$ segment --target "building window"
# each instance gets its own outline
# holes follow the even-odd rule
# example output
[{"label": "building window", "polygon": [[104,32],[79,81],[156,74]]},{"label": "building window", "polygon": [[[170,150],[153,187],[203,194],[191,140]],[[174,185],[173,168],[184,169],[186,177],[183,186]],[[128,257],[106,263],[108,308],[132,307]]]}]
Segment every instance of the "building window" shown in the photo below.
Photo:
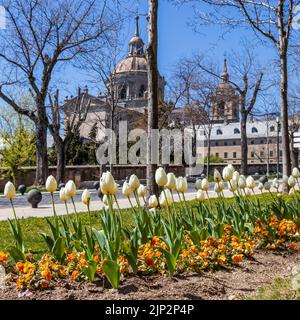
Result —
[{"label": "building window", "polygon": [[251,152],[251,158],[254,158],[255,153],[253,152]]},{"label": "building window", "polygon": [[264,144],[264,140],[260,140],[260,144]]},{"label": "building window", "polygon": [[236,145],[236,141],[233,141],[233,145]]},{"label": "building window", "polygon": [[139,95],[137,96],[141,97],[144,97],[145,90],[146,90],[144,85],[143,84],[140,86]]},{"label": "building window", "polygon": [[218,146],[219,145],[217,140],[215,143],[215,146]]},{"label": "building window", "polygon": [[275,127],[273,126],[270,127],[270,132],[274,132],[275,131]]},{"label": "building window", "polygon": [[270,157],[273,157],[274,154],[272,150],[270,152]]},{"label": "building window", "polygon": [[258,131],[256,127],[253,127],[251,130],[252,133],[258,133]]},{"label": "building window", "polygon": [[240,130],[237,128],[234,129],[234,134],[240,134]]},{"label": "building window", "polygon": [[218,158],[219,157],[219,153],[216,153],[216,157]]},{"label": "building window", "polygon": [[251,140],[251,144],[253,145],[254,144],[254,140]]},{"label": "building window", "polygon": [[224,146],[227,146],[228,145],[227,141],[224,141]]},{"label": "building window", "polygon": [[224,152],[224,158],[225,160],[228,156],[228,153],[226,152]]},{"label": "building window", "polygon": [[279,155],[280,153],[280,157],[282,157],[282,150],[280,150]]},{"label": "building window", "polygon": [[260,155],[261,157],[264,156],[264,151],[260,151]]},{"label": "building window", "polygon": [[233,152],[233,158],[236,158],[237,157],[237,153],[235,152]]},{"label": "building window", "polygon": [[126,99],[127,95],[127,90],[126,86],[123,86],[120,93],[119,98],[122,99]]},{"label": "building window", "polygon": [[216,134],[218,135],[222,135],[223,134],[221,129],[217,129]]}]

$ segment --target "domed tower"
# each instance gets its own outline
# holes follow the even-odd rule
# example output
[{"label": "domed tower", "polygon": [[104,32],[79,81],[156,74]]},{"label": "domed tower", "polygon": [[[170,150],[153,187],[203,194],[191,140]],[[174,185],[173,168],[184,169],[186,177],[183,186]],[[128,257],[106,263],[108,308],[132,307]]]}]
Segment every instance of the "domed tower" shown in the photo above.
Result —
[{"label": "domed tower", "polygon": [[236,92],[235,88],[231,85],[229,81],[229,77],[227,65],[227,61],[225,58],[224,62],[224,66],[222,74],[220,76],[220,82],[215,91],[212,97],[212,110],[211,114],[213,122],[218,123],[222,123],[239,122],[239,97]]},{"label": "domed tower", "polygon": [[[129,49],[127,57],[118,63],[114,71],[111,76],[114,80],[108,82],[114,84],[116,97],[119,103],[124,103],[125,107],[134,108],[147,107],[147,90],[148,86],[147,65],[147,61],[144,49],[144,43],[139,34],[139,17],[135,17],[136,23],[136,27],[135,32],[129,43]],[[159,75],[159,99],[164,100],[164,88],[166,83],[164,78]]]}]

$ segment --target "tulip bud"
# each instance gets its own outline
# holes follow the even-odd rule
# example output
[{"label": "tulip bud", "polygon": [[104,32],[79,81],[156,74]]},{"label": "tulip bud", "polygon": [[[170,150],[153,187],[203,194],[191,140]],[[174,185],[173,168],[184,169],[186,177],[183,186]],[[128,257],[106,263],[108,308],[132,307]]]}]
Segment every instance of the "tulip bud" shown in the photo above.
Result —
[{"label": "tulip bud", "polygon": [[226,167],[230,170],[231,174],[232,176],[235,171],[234,166],[231,164],[230,164]]},{"label": "tulip bud", "polygon": [[220,172],[216,169],[214,171],[214,182],[220,182],[222,179]]},{"label": "tulip bud", "polygon": [[47,178],[45,185],[46,190],[51,193],[55,192],[57,189],[57,182],[55,178],[51,175]]},{"label": "tulip bud", "polygon": [[238,186],[238,182],[234,179],[233,178],[230,182],[229,187],[229,191],[233,193],[237,190]]},{"label": "tulip bud", "polygon": [[165,187],[171,190],[175,190],[176,188],[176,178],[174,174],[175,173],[168,173],[167,176],[167,185],[166,183]]},{"label": "tulip bud", "polygon": [[162,167],[161,167],[157,169],[155,175],[155,180],[158,186],[163,187],[167,184],[168,180],[167,175],[165,171]]},{"label": "tulip bud", "polygon": [[232,177],[233,172],[229,169],[231,168],[225,167],[222,172],[223,179],[226,181],[230,181]]},{"label": "tulip bud", "polygon": [[188,185],[186,177],[178,177],[176,180],[176,188],[177,192],[182,193],[183,193],[187,192],[188,188]]},{"label": "tulip bud", "polygon": [[140,184],[140,182],[138,178],[134,173],[133,175],[131,175],[129,180],[129,184],[132,190],[135,191],[139,188]]},{"label": "tulip bud", "polygon": [[118,184],[116,183],[114,183],[114,186],[112,190],[111,191],[111,195],[116,196],[118,192]]},{"label": "tulip bud", "polygon": [[133,191],[128,182],[125,181],[123,184],[122,190],[122,194],[127,197],[129,197],[133,192]]},{"label": "tulip bud", "polygon": [[285,175],[283,175],[282,180],[285,185],[288,186],[288,181],[289,177]]},{"label": "tulip bud", "polygon": [[271,185],[268,181],[264,183],[264,188],[267,192],[268,191],[271,189]]},{"label": "tulip bud", "polygon": [[273,184],[272,184],[274,188],[278,190],[280,186],[280,184],[277,178],[276,177],[273,181]]},{"label": "tulip bud", "polygon": [[263,183],[259,182],[258,187],[259,190],[262,191],[264,187]]},{"label": "tulip bud", "polygon": [[197,179],[195,183],[195,189],[197,190],[201,190],[202,188],[202,180],[201,179]]},{"label": "tulip bud", "polygon": [[201,203],[205,201],[205,194],[202,190],[198,190],[196,195],[196,199]]},{"label": "tulip bud", "polygon": [[239,188],[243,189],[246,188],[246,180],[245,176],[241,175],[239,178],[238,183]]},{"label": "tulip bud", "polygon": [[204,178],[201,183],[201,189],[204,191],[208,191],[209,189],[209,183],[208,179]]},{"label": "tulip bud", "polygon": [[296,181],[294,177],[292,176],[291,175],[288,179],[288,185],[293,188],[296,184]]},{"label": "tulip bud", "polygon": [[158,205],[158,201],[156,195],[151,195],[149,198],[148,203],[150,208],[156,208]]},{"label": "tulip bud", "polygon": [[252,176],[248,176],[246,180],[246,184],[247,188],[251,189],[252,190],[254,189],[256,185],[255,186],[255,181],[253,177]]},{"label": "tulip bud", "polygon": [[64,187],[60,189],[60,194],[59,192],[60,199],[62,202],[66,202],[69,198],[66,193],[66,191]]},{"label": "tulip bud", "polygon": [[147,192],[147,188],[142,184],[141,184],[138,189],[137,192],[140,197],[144,197],[145,196]]},{"label": "tulip bud", "polygon": [[65,192],[68,197],[74,197],[76,195],[77,189],[76,191],[76,186],[73,180],[69,180],[66,185],[65,188]]},{"label": "tulip bud", "polygon": [[234,171],[232,178],[232,179],[237,181],[238,183],[240,176],[240,175],[238,171]]},{"label": "tulip bud", "polygon": [[299,178],[300,176],[300,172],[298,168],[296,167],[294,167],[292,171],[292,176],[295,178]]},{"label": "tulip bud", "polygon": [[89,191],[87,190],[89,189],[85,189],[82,194],[82,200],[83,204],[87,205],[88,207],[90,203],[90,201],[91,195]]},{"label": "tulip bud", "polygon": [[113,195],[115,191],[115,182],[114,178],[110,172],[108,171],[103,173],[101,178],[100,179],[100,188],[102,193],[105,194],[111,194]]},{"label": "tulip bud", "polygon": [[163,192],[161,192],[159,199],[160,205],[163,207],[169,206],[173,203],[172,198],[172,197],[171,193],[169,189],[167,189]]},{"label": "tulip bud", "polygon": [[4,196],[8,199],[10,200],[14,198],[16,194],[16,190],[14,184],[10,181],[6,183],[4,190]]}]

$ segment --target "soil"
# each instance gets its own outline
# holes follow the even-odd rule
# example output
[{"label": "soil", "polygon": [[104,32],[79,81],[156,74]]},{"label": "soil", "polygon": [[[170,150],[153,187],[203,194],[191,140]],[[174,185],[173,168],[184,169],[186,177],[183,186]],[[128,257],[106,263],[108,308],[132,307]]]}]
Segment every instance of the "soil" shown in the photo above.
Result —
[{"label": "soil", "polygon": [[276,252],[260,250],[254,255],[254,258],[249,259],[234,267],[227,267],[217,271],[205,272],[199,274],[195,273],[187,273],[178,275],[172,278],[165,276],[156,275],[139,277],[137,276],[127,277],[122,281],[119,290],[110,289],[108,284],[104,282],[105,288],[103,286],[103,280],[99,279],[92,283],[86,282],[80,283],[63,281],[56,283],[54,288],[41,291],[26,291],[20,292],[13,285],[0,290],[0,300],[70,300],[151,300],[195,300],[227,300],[242,299],[253,296],[260,287],[264,287],[277,278],[291,277],[293,268],[299,268],[300,262],[300,252],[293,253],[289,252]]}]

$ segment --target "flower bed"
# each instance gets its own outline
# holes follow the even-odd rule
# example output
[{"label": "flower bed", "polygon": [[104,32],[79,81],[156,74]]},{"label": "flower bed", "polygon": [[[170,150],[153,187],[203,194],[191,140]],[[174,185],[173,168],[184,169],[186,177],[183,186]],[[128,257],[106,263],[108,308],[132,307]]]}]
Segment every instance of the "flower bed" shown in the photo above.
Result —
[{"label": "flower bed", "polygon": [[[74,207],[76,215],[57,216],[54,201],[53,206],[54,222],[48,220],[50,234],[41,234],[50,249],[39,260],[25,248],[21,223],[15,216],[15,221],[8,221],[15,239],[15,244],[7,249],[7,252],[0,252],[0,265],[4,266],[8,274],[7,283],[15,283],[19,289],[44,289],[53,287],[61,279],[67,279],[78,282],[88,280],[92,282],[97,278],[105,277],[114,288],[118,288],[121,279],[129,275],[136,274],[144,276],[154,274],[171,275],[187,272],[198,272],[236,265],[242,262],[244,258],[251,257],[258,247],[273,250],[298,250],[298,243],[300,239],[299,216],[299,194],[295,189],[297,177],[290,177],[287,183],[292,184],[293,193],[285,198],[280,191],[281,186],[278,181],[273,181],[273,186],[267,181],[263,187],[272,195],[272,201],[263,204],[256,196],[249,196],[254,192],[256,185],[252,177],[245,178],[237,173],[231,165],[224,169],[222,174],[215,172],[215,191],[218,195],[218,201],[211,201],[208,197],[208,183],[206,179],[196,182],[197,193],[196,198],[199,202],[191,204],[185,201],[185,193],[187,189],[186,179],[181,177],[177,178],[171,173],[167,175],[160,167],[156,174],[156,182],[162,189],[159,199],[153,195],[146,201],[147,190],[134,175],[123,186],[122,192],[130,201],[134,224],[129,228],[123,227],[122,212],[118,205],[117,195],[118,189],[112,175],[108,172],[103,175],[100,181],[101,190],[105,194],[104,201],[106,205],[99,214],[102,229],[93,228],[91,222],[87,225],[83,225],[73,200],[77,190],[71,180],[61,192],[61,200],[67,205],[69,201]],[[231,203],[225,202],[223,193],[224,187],[222,178],[227,182],[234,199]],[[54,177],[49,177],[46,187],[50,193],[56,191],[57,185]],[[11,200],[12,207],[15,193],[13,185],[9,183],[4,194]],[[81,198],[89,213],[90,194],[86,189]],[[177,193],[181,202],[175,206],[173,192]],[[277,193],[271,192],[271,187],[275,189]],[[134,198],[136,206],[132,205]]]}]

